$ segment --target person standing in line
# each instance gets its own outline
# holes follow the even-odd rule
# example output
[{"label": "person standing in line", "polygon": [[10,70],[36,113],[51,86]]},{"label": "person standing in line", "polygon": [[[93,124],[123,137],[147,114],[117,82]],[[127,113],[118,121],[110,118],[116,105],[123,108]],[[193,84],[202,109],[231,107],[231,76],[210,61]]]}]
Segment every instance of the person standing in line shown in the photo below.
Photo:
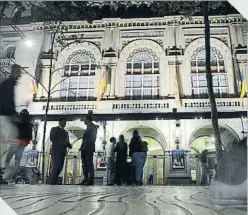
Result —
[{"label": "person standing in line", "polygon": [[149,185],[153,185],[153,179],[154,173],[153,168],[152,168],[149,173]]},{"label": "person standing in line", "polygon": [[[147,152],[144,146],[146,142],[143,143],[138,131],[139,130],[134,130],[133,133],[133,137],[132,137],[129,145],[130,149],[129,151],[130,155],[131,158],[132,156],[132,161],[135,171],[135,183],[138,187],[139,186],[143,185],[143,168],[145,164],[147,156]],[[147,149],[147,144],[146,147]]]},{"label": "person standing in line", "polygon": [[115,152],[116,142],[117,142],[115,137],[111,137],[110,140],[110,141],[106,146],[106,163],[107,181],[107,185],[109,186],[113,186],[115,181]]},{"label": "person standing in line", "polygon": [[86,185],[91,186],[89,185],[94,185],[94,169],[93,158],[95,150],[95,143],[97,135],[97,127],[92,121],[92,117],[91,115],[87,115],[84,120],[84,122],[87,127],[83,134],[83,137],[82,144],[79,150],[81,152],[82,166],[84,179],[83,180],[80,184],[82,185]]},{"label": "person standing in line", "polygon": [[[32,139],[32,126],[29,113],[28,110],[24,109],[20,112],[20,121],[18,124],[19,134],[19,138],[16,140],[12,142],[6,155],[5,165],[5,169],[6,173],[10,175],[6,177],[8,178],[9,177],[11,181],[14,179],[19,168],[21,161],[24,149],[30,142]],[[12,158],[15,154],[15,165],[13,169],[9,168],[10,163]]]},{"label": "person standing in line", "polygon": [[208,155],[208,150],[205,149],[200,156],[200,158],[202,166],[202,172],[201,185],[207,185],[208,183],[208,174],[209,170],[208,165],[208,160],[207,153]]},{"label": "person standing in line", "polygon": [[[0,84],[0,167],[4,167],[5,166],[5,162],[3,158],[5,153],[8,151],[8,147],[11,142],[13,142],[14,139],[18,139],[18,135],[19,133],[17,124],[20,120],[19,115],[16,111],[15,100],[15,87],[17,83],[17,82],[21,76],[21,71],[22,69],[20,65],[14,64],[11,69],[11,73],[9,77]],[[8,180],[8,176],[5,174],[4,176],[6,180]]]},{"label": "person standing in line", "polygon": [[54,185],[58,184],[58,179],[61,172],[63,170],[64,162],[67,152],[67,148],[71,149],[73,147],[72,146],[69,141],[69,137],[68,132],[64,129],[66,125],[66,118],[63,117],[59,119],[59,126],[55,127],[52,128],[50,134],[50,139],[52,143],[51,154],[51,166],[52,164],[51,171],[50,182],[53,186]]},{"label": "person standing in line", "polygon": [[120,135],[119,137],[119,141],[116,146],[115,151],[117,153],[116,160],[116,184],[119,185],[125,184],[127,181],[126,177],[127,171],[127,151],[128,147],[126,142],[125,141],[124,135]]}]

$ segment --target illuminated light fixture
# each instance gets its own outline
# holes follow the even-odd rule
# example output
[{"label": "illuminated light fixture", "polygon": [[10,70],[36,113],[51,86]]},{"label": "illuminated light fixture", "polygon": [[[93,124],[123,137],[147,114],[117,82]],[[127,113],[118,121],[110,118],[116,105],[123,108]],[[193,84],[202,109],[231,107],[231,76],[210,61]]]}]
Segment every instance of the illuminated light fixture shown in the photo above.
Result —
[{"label": "illuminated light fixture", "polygon": [[179,121],[176,121],[176,127],[174,133],[174,134],[177,139],[181,136],[181,132],[180,123]]},{"label": "illuminated light fixture", "polygon": [[212,143],[215,143],[215,138],[216,137],[212,136]]},{"label": "illuminated light fixture", "polygon": [[33,41],[29,39],[25,39],[25,41],[24,42],[27,47],[30,48],[33,46]]}]

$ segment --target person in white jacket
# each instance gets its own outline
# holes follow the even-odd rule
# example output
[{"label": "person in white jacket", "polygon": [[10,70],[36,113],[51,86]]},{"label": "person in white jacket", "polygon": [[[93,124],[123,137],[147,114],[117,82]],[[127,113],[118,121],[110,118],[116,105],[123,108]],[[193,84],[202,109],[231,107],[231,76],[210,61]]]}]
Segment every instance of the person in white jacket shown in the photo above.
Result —
[{"label": "person in white jacket", "polygon": [[117,142],[115,137],[111,137],[110,140],[110,141],[106,146],[106,159],[107,175],[107,185],[109,186],[114,185],[115,179],[115,163],[114,159],[115,157],[115,153],[114,151],[116,146],[116,142]]}]

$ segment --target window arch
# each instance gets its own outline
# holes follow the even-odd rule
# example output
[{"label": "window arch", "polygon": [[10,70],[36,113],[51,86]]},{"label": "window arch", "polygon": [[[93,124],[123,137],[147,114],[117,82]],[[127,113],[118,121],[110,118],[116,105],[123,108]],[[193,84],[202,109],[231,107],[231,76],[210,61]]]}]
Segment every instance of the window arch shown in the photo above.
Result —
[{"label": "window arch", "polygon": [[11,46],[7,47],[8,48],[4,51],[3,55],[3,58],[9,58],[14,59],[15,57],[16,47],[14,46]]},{"label": "window arch", "polygon": [[125,97],[138,98],[138,99],[142,98],[146,99],[151,98],[157,98],[159,95],[159,58],[156,54],[152,49],[144,48],[135,49],[132,53],[130,53],[127,59],[126,66],[125,89]]},{"label": "window arch", "polygon": [[[71,55],[70,55],[66,61],[64,68],[65,68],[63,78],[64,80],[61,85],[61,97],[67,98],[71,100],[90,100],[94,98],[95,80],[95,72],[97,67],[96,62],[96,60],[94,56],[90,51],[84,50],[80,50],[76,52],[75,52]],[[69,78],[67,77],[70,76]]]},{"label": "window arch", "polygon": [[[191,57],[191,74],[192,94],[194,95],[207,94],[208,92],[207,88],[206,71],[206,65],[205,46],[203,46],[198,48],[194,51],[192,56]],[[215,47],[211,47],[211,69],[213,80],[213,89],[215,94],[220,95],[227,94],[228,92],[227,80],[227,76],[225,68],[225,64],[223,56]]]}]

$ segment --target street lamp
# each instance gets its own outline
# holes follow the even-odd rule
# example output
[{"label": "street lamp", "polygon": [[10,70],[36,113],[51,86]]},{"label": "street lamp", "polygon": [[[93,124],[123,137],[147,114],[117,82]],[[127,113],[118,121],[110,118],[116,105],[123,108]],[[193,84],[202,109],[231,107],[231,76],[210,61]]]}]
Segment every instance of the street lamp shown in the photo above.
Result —
[{"label": "street lamp", "polygon": [[179,149],[180,142],[181,132],[181,125],[179,120],[176,121],[176,126],[174,132],[175,139],[176,149]]},{"label": "street lamp", "polygon": [[24,42],[27,47],[30,48],[33,46],[33,41],[29,39],[25,39]]}]

